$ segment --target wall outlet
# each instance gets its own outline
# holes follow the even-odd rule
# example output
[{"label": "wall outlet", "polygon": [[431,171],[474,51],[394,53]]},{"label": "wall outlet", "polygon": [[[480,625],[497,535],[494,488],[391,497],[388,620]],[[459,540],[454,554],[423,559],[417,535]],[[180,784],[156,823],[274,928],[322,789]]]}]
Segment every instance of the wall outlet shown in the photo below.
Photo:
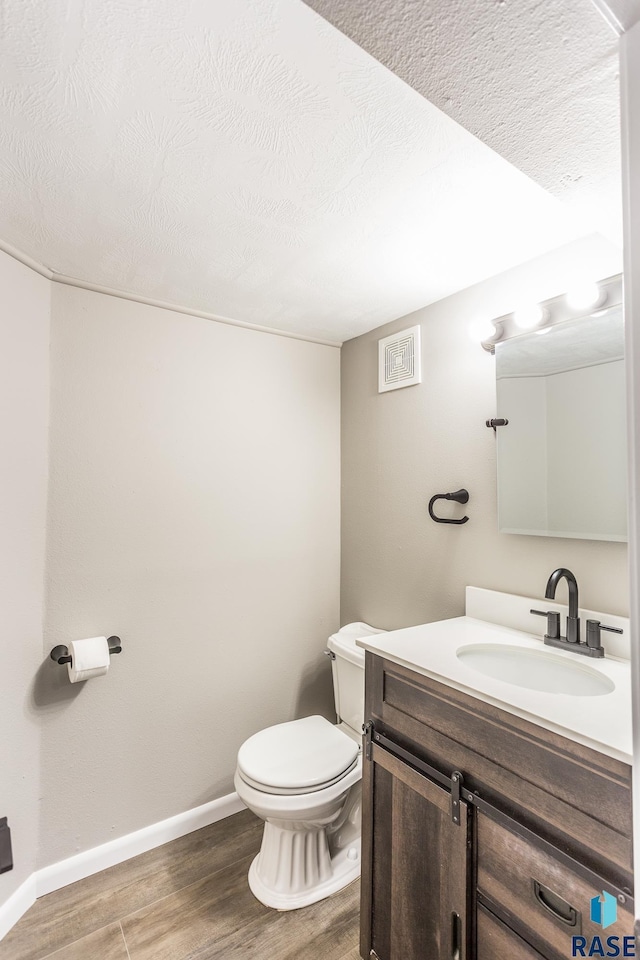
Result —
[{"label": "wall outlet", "polygon": [[7,823],[7,818],[0,818],[0,874],[13,869],[13,861],[10,829]]}]

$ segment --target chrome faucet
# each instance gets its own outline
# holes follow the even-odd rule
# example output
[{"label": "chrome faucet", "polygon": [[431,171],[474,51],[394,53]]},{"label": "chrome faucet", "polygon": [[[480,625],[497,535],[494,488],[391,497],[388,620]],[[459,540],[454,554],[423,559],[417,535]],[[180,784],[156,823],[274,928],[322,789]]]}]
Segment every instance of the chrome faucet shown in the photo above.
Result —
[{"label": "chrome faucet", "polygon": [[557,586],[561,579],[565,578],[568,586],[569,600],[568,616],[566,623],[566,638],[559,638],[570,644],[580,643],[580,625],[578,601],[578,588],[577,581],[573,573],[565,568],[558,568],[549,576],[544,594],[546,599],[554,600]]},{"label": "chrome faucet", "polygon": [[603,625],[599,620],[587,620],[586,642],[580,642],[580,624],[578,600],[578,586],[574,574],[566,568],[557,568],[550,576],[546,584],[545,599],[554,600],[559,581],[564,578],[567,582],[569,597],[568,614],[566,622],[566,637],[560,636],[560,614],[556,611],[543,611],[531,609],[529,613],[547,617],[547,629],[543,639],[545,644],[593,657],[604,657],[605,652],[601,642],[601,630],[622,634],[622,629]]}]

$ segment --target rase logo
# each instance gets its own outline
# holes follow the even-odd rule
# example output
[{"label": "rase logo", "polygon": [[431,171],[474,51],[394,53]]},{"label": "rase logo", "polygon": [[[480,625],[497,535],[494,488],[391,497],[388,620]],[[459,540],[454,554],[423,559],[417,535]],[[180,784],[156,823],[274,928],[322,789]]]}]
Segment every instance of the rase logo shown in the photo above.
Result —
[{"label": "rase logo", "polygon": [[[594,936],[590,938],[579,936],[572,936],[572,958],[581,957],[636,958],[635,936],[614,936],[604,937]],[[605,929],[615,923],[617,919],[617,899],[612,895],[603,890],[602,897],[596,896],[590,900],[590,918],[592,922]]]},{"label": "rase logo", "polygon": [[602,899],[598,896],[591,899],[590,906],[590,917],[593,922],[599,925],[604,929],[617,921],[617,901],[615,897],[603,890]]}]

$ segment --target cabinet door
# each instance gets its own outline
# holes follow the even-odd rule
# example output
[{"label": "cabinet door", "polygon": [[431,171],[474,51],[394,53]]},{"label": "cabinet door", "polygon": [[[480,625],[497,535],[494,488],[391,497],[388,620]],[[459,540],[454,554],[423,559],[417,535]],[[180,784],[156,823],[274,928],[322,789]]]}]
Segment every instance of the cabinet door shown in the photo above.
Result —
[{"label": "cabinet door", "polygon": [[365,795],[364,830],[362,955],[390,960],[467,960],[467,883],[469,854],[467,807],[460,802],[460,824],[452,822],[451,794],[388,752],[373,744],[371,761],[365,761]]}]

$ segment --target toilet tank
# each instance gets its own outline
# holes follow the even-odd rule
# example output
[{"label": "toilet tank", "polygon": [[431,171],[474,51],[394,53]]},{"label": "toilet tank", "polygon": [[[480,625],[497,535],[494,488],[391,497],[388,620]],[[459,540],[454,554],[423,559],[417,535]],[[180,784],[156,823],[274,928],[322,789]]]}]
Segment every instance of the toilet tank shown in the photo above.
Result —
[{"label": "toilet tank", "polygon": [[335,704],[338,721],[344,723],[360,737],[364,718],[364,679],[365,651],[356,645],[356,639],[385,632],[362,622],[355,622],[345,626],[328,639],[328,648],[332,655],[332,672]]}]

